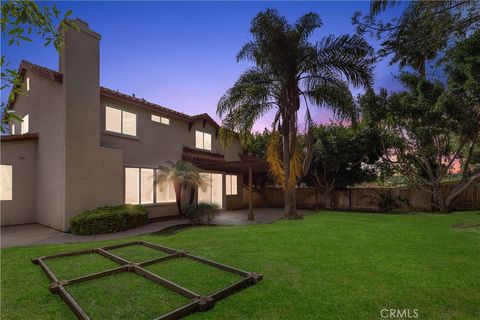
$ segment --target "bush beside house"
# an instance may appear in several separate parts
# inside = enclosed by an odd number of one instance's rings
[[[70,232],[79,235],[90,235],[116,232],[141,226],[147,223],[148,215],[147,209],[140,205],[127,205],[129,204],[111,207],[101,207],[94,210],[86,211],[72,218],[71,223]]]
[[[213,204],[203,203],[193,203],[191,204],[187,204],[184,208],[183,212],[185,217],[190,220],[192,224],[205,224],[210,225],[214,217],[218,214],[220,210],[218,206]]]

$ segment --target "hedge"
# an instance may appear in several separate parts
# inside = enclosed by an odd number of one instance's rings
[[[147,210],[145,207],[138,205],[127,205],[129,204],[111,207],[101,207],[94,210],[86,211],[72,218],[71,221],[70,232],[79,235],[90,235],[116,232],[129,229],[147,224],[148,214]]]

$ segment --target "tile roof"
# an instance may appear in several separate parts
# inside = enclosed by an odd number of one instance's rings
[[[217,122],[206,113],[191,116],[184,113],[173,110],[148,101],[142,98],[138,98],[134,96],[122,93],[117,90],[114,90],[100,86],[100,95],[116,99],[135,104],[135,105],[155,111],[159,111],[170,116],[187,121],[191,123],[197,120],[205,120],[211,122],[217,130],[220,127]],[[62,83],[63,79],[63,74],[45,67],[37,65],[23,59],[20,64],[19,71],[20,76],[23,77],[27,69],[39,73],[54,81]],[[12,107],[14,100],[7,107]]]
[[[26,134],[6,135],[2,135],[0,136],[0,140],[2,143],[5,142],[14,141],[27,140],[34,139],[38,139],[39,137],[38,133],[24,133]]]

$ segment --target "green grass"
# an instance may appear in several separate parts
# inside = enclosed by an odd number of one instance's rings
[[[322,212],[298,221],[280,221],[273,224],[235,227],[194,228],[168,236],[147,235],[123,240],[49,246],[38,246],[2,249],[1,305],[2,319],[75,319],[60,297],[48,292],[49,281],[39,267],[31,263],[31,258],[55,253],[89,248],[135,240],[145,240],[183,250],[248,271],[258,272],[264,275],[263,281],[220,302],[211,311],[193,314],[188,319],[379,319],[382,308],[418,309],[419,319],[480,319],[480,236],[479,227],[460,229],[451,226],[460,223],[480,224],[480,214],[473,212],[456,213],[447,215],[386,215],[357,213]],[[118,307],[129,310],[129,318],[151,319],[162,309],[178,302],[155,295],[164,295],[157,286],[152,287],[142,278],[135,280],[128,275],[129,279],[114,280],[106,278],[107,288],[93,282],[84,284],[90,288],[77,287],[74,293],[94,319],[116,318],[108,312],[116,312]],[[160,272],[168,272],[180,282],[188,274],[196,271],[194,266],[169,267]],[[131,288],[138,296],[139,308],[131,296],[119,288]],[[210,290],[210,284],[184,282],[190,286],[199,286],[201,290]],[[77,267],[79,274],[85,272],[84,265],[79,263]]]
[[[160,315],[168,312],[189,302],[189,300],[153,282],[132,273],[122,273],[114,275],[73,285],[68,287],[68,290],[90,316],[93,319],[154,319]]]
[[[200,295],[209,295],[242,279],[242,277],[192,260],[187,258],[182,258],[178,259],[175,259],[165,262],[154,264],[146,267],[146,269],[162,277],[170,280]]]
[[[67,280],[113,268],[120,266],[111,260],[96,253],[91,253],[89,254],[84,254],[75,256],[61,257],[45,260],[46,263],[55,274],[59,280]]]
[[[124,247],[108,251],[127,260],[131,262],[140,262],[148,260],[155,258],[166,256],[167,254],[161,251],[154,249],[141,245],[133,245]]]

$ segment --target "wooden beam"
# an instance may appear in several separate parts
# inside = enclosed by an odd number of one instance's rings
[[[253,205],[253,172],[251,163],[248,167],[248,179],[249,187],[248,191],[249,207],[248,220],[252,221],[254,220]]]

